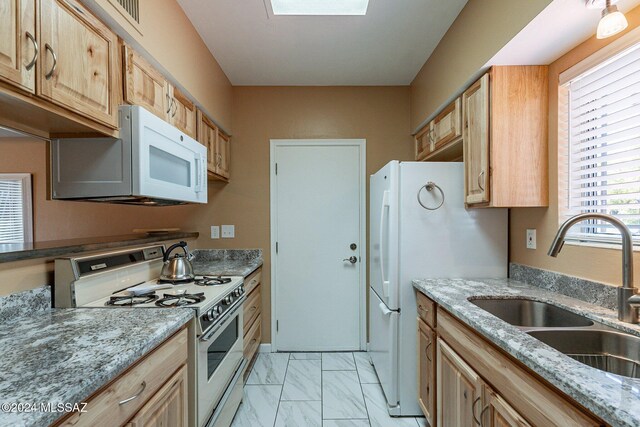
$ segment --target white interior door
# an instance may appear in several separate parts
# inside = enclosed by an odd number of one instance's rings
[[[279,351],[327,351],[364,349],[365,324],[365,267],[363,263],[365,256],[365,140],[273,140],[272,144],[271,207],[272,241],[272,273],[273,333],[272,345]],[[345,260],[354,256],[354,262]]]

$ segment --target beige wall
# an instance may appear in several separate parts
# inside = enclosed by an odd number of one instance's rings
[[[511,220],[510,255],[513,262],[564,273],[575,276],[616,285],[621,285],[621,255],[620,250],[565,245],[558,258],[548,257],[546,253],[558,228],[558,79],[560,73],[574,65],[617,38],[613,37],[605,40],[598,40],[593,36],[551,64],[549,68],[549,163],[550,205],[548,209],[511,209]],[[537,250],[526,249],[525,237],[527,228],[537,228]],[[629,21],[629,30],[640,25],[640,7],[626,14]],[[640,256],[637,251],[634,255],[634,267],[640,272]],[[635,280],[636,286],[640,285],[640,275],[636,275]]]
[[[108,0],[95,0],[99,5],[110,13],[134,38],[156,60],[199,102],[218,124],[228,132],[231,132],[231,112],[232,88],[228,79],[176,0],[140,0],[140,25],[141,35],[124,19],[114,10]]]
[[[202,236],[198,241],[198,247],[233,248],[262,248],[265,256],[262,299],[263,342],[270,342],[270,298],[269,163],[269,140],[283,138],[367,138],[367,174],[372,173],[392,159],[408,160],[414,157],[409,124],[409,87],[235,87],[233,103],[234,136],[232,143],[231,181],[228,185],[210,182],[209,203],[205,209],[198,211],[198,230]],[[208,240],[209,225],[232,224],[236,225],[236,239]]]
[[[462,88],[466,82],[539,13],[549,4],[552,0],[530,0],[526,1],[500,0],[469,0],[468,2],[415,78],[411,85],[411,127],[412,131],[431,115],[451,96]]]
[[[0,173],[32,173],[34,238],[36,242],[86,237],[130,234],[134,228],[179,227],[185,230],[192,230],[189,224],[198,208],[196,205],[158,208],[82,202],[47,200],[47,142],[29,138],[0,139]],[[9,263],[0,263],[0,295],[40,286],[50,282],[51,263],[44,260],[38,260]]]

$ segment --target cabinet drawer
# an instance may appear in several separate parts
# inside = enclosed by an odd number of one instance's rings
[[[255,271],[248,276],[244,281],[244,285],[246,293],[249,294],[257,285],[261,283],[261,279],[262,269],[261,267]]]
[[[244,330],[246,334],[250,325],[255,321],[256,317],[260,315],[261,309],[261,289],[259,285],[258,287],[253,289],[244,303],[244,311],[243,315],[244,321]]]
[[[261,337],[261,317],[259,315],[249,330],[244,336],[243,345],[243,354],[245,358],[250,362],[257,351],[260,343]]]
[[[187,363],[187,330],[183,329],[147,356],[137,363],[129,370],[88,400],[85,413],[76,413],[59,424],[65,426],[105,426],[122,425],[132,417],[172,376],[181,366]]]
[[[434,302],[420,292],[417,292],[417,309],[419,317],[424,320],[427,324],[433,328],[435,328],[436,324],[436,306]]]

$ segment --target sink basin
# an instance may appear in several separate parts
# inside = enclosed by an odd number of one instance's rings
[[[579,315],[551,304],[525,299],[472,299],[470,302],[497,317],[512,325],[522,327],[586,327],[594,324],[591,320]]]
[[[640,378],[640,338],[627,334],[611,331],[590,329],[588,330],[539,330],[526,332],[531,336],[582,363],[601,370],[626,377]]]

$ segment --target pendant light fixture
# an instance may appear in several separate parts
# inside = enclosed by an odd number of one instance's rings
[[[629,25],[623,13],[618,10],[617,6],[611,4],[611,0],[606,0],[605,7],[602,11],[602,16],[598,24],[596,36],[598,39],[602,39],[610,37],[624,30]],[[597,3],[593,0],[588,0],[588,2]]]

